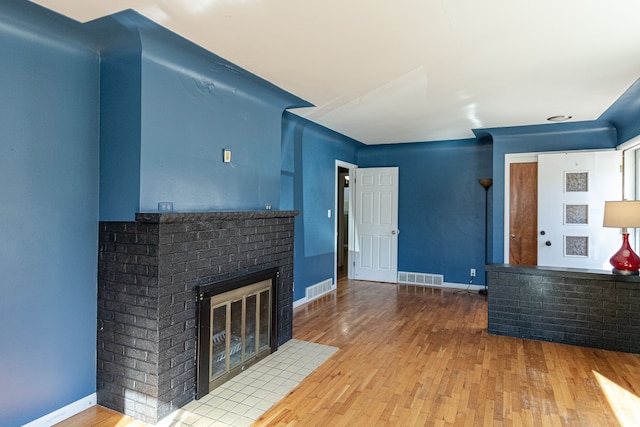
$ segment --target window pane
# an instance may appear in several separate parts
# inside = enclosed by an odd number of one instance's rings
[[[271,314],[269,309],[270,303],[270,291],[267,290],[260,293],[260,307],[259,314],[260,318],[259,327],[259,348],[262,349],[270,346],[270,318]]]
[[[212,340],[211,347],[211,372],[210,376],[211,380],[226,371],[226,304],[218,307],[213,308],[211,319]]]
[[[588,192],[588,172],[565,172],[565,186],[566,192]]]
[[[242,362],[242,300],[231,302],[231,312],[230,341],[229,354],[230,356],[229,369],[231,369]]]
[[[246,298],[246,318],[245,341],[245,358],[248,358],[252,356],[256,353],[256,326],[257,304],[257,295],[251,295]]]
[[[588,205],[565,205],[565,224],[588,224]]]
[[[588,257],[588,236],[565,236],[565,256]]]

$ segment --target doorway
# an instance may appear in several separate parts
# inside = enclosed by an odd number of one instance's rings
[[[334,209],[335,227],[334,262],[334,284],[338,286],[338,279],[342,277],[348,278],[352,278],[352,245],[354,232],[353,217],[353,180],[355,176],[356,165],[338,160],[336,160],[335,171],[335,211]]]
[[[619,200],[622,195],[621,152],[613,150],[601,150],[507,155],[505,159],[505,188],[504,257],[505,263],[571,268],[604,269],[609,255],[615,251],[618,240],[615,235],[616,230],[602,227],[604,200]]]
[[[350,189],[349,182],[350,180],[349,169],[342,167],[338,167],[337,181],[338,185],[336,190],[338,206],[336,211],[337,229],[337,245],[336,250],[337,262],[337,274],[338,278],[345,277],[348,275],[348,251],[349,235],[348,231],[349,217],[349,201]]]

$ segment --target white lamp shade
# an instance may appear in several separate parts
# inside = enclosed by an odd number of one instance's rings
[[[628,201],[607,201],[605,202],[603,227],[627,228],[636,228],[640,227],[640,200],[630,200]]]

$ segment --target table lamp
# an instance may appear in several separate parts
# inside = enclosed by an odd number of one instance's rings
[[[610,258],[610,262],[613,267],[613,272],[617,274],[628,275],[637,275],[640,268],[640,258],[632,249],[629,243],[629,237],[628,228],[636,228],[640,227],[640,201],[636,200],[626,200],[622,201],[605,201],[603,227],[613,227],[622,229],[623,240],[621,248]]]

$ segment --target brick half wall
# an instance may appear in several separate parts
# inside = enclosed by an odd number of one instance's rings
[[[640,277],[615,275],[606,271],[599,271],[506,265],[487,265],[488,287],[488,332],[494,334],[625,352],[640,353]]]
[[[136,222],[100,222],[98,280],[97,394],[99,404],[148,423],[155,423],[194,399],[196,375],[196,287],[202,285],[275,267],[279,268],[280,276],[278,294],[278,345],[292,339],[293,273],[294,211],[256,211],[252,212],[164,213],[136,214]]]

